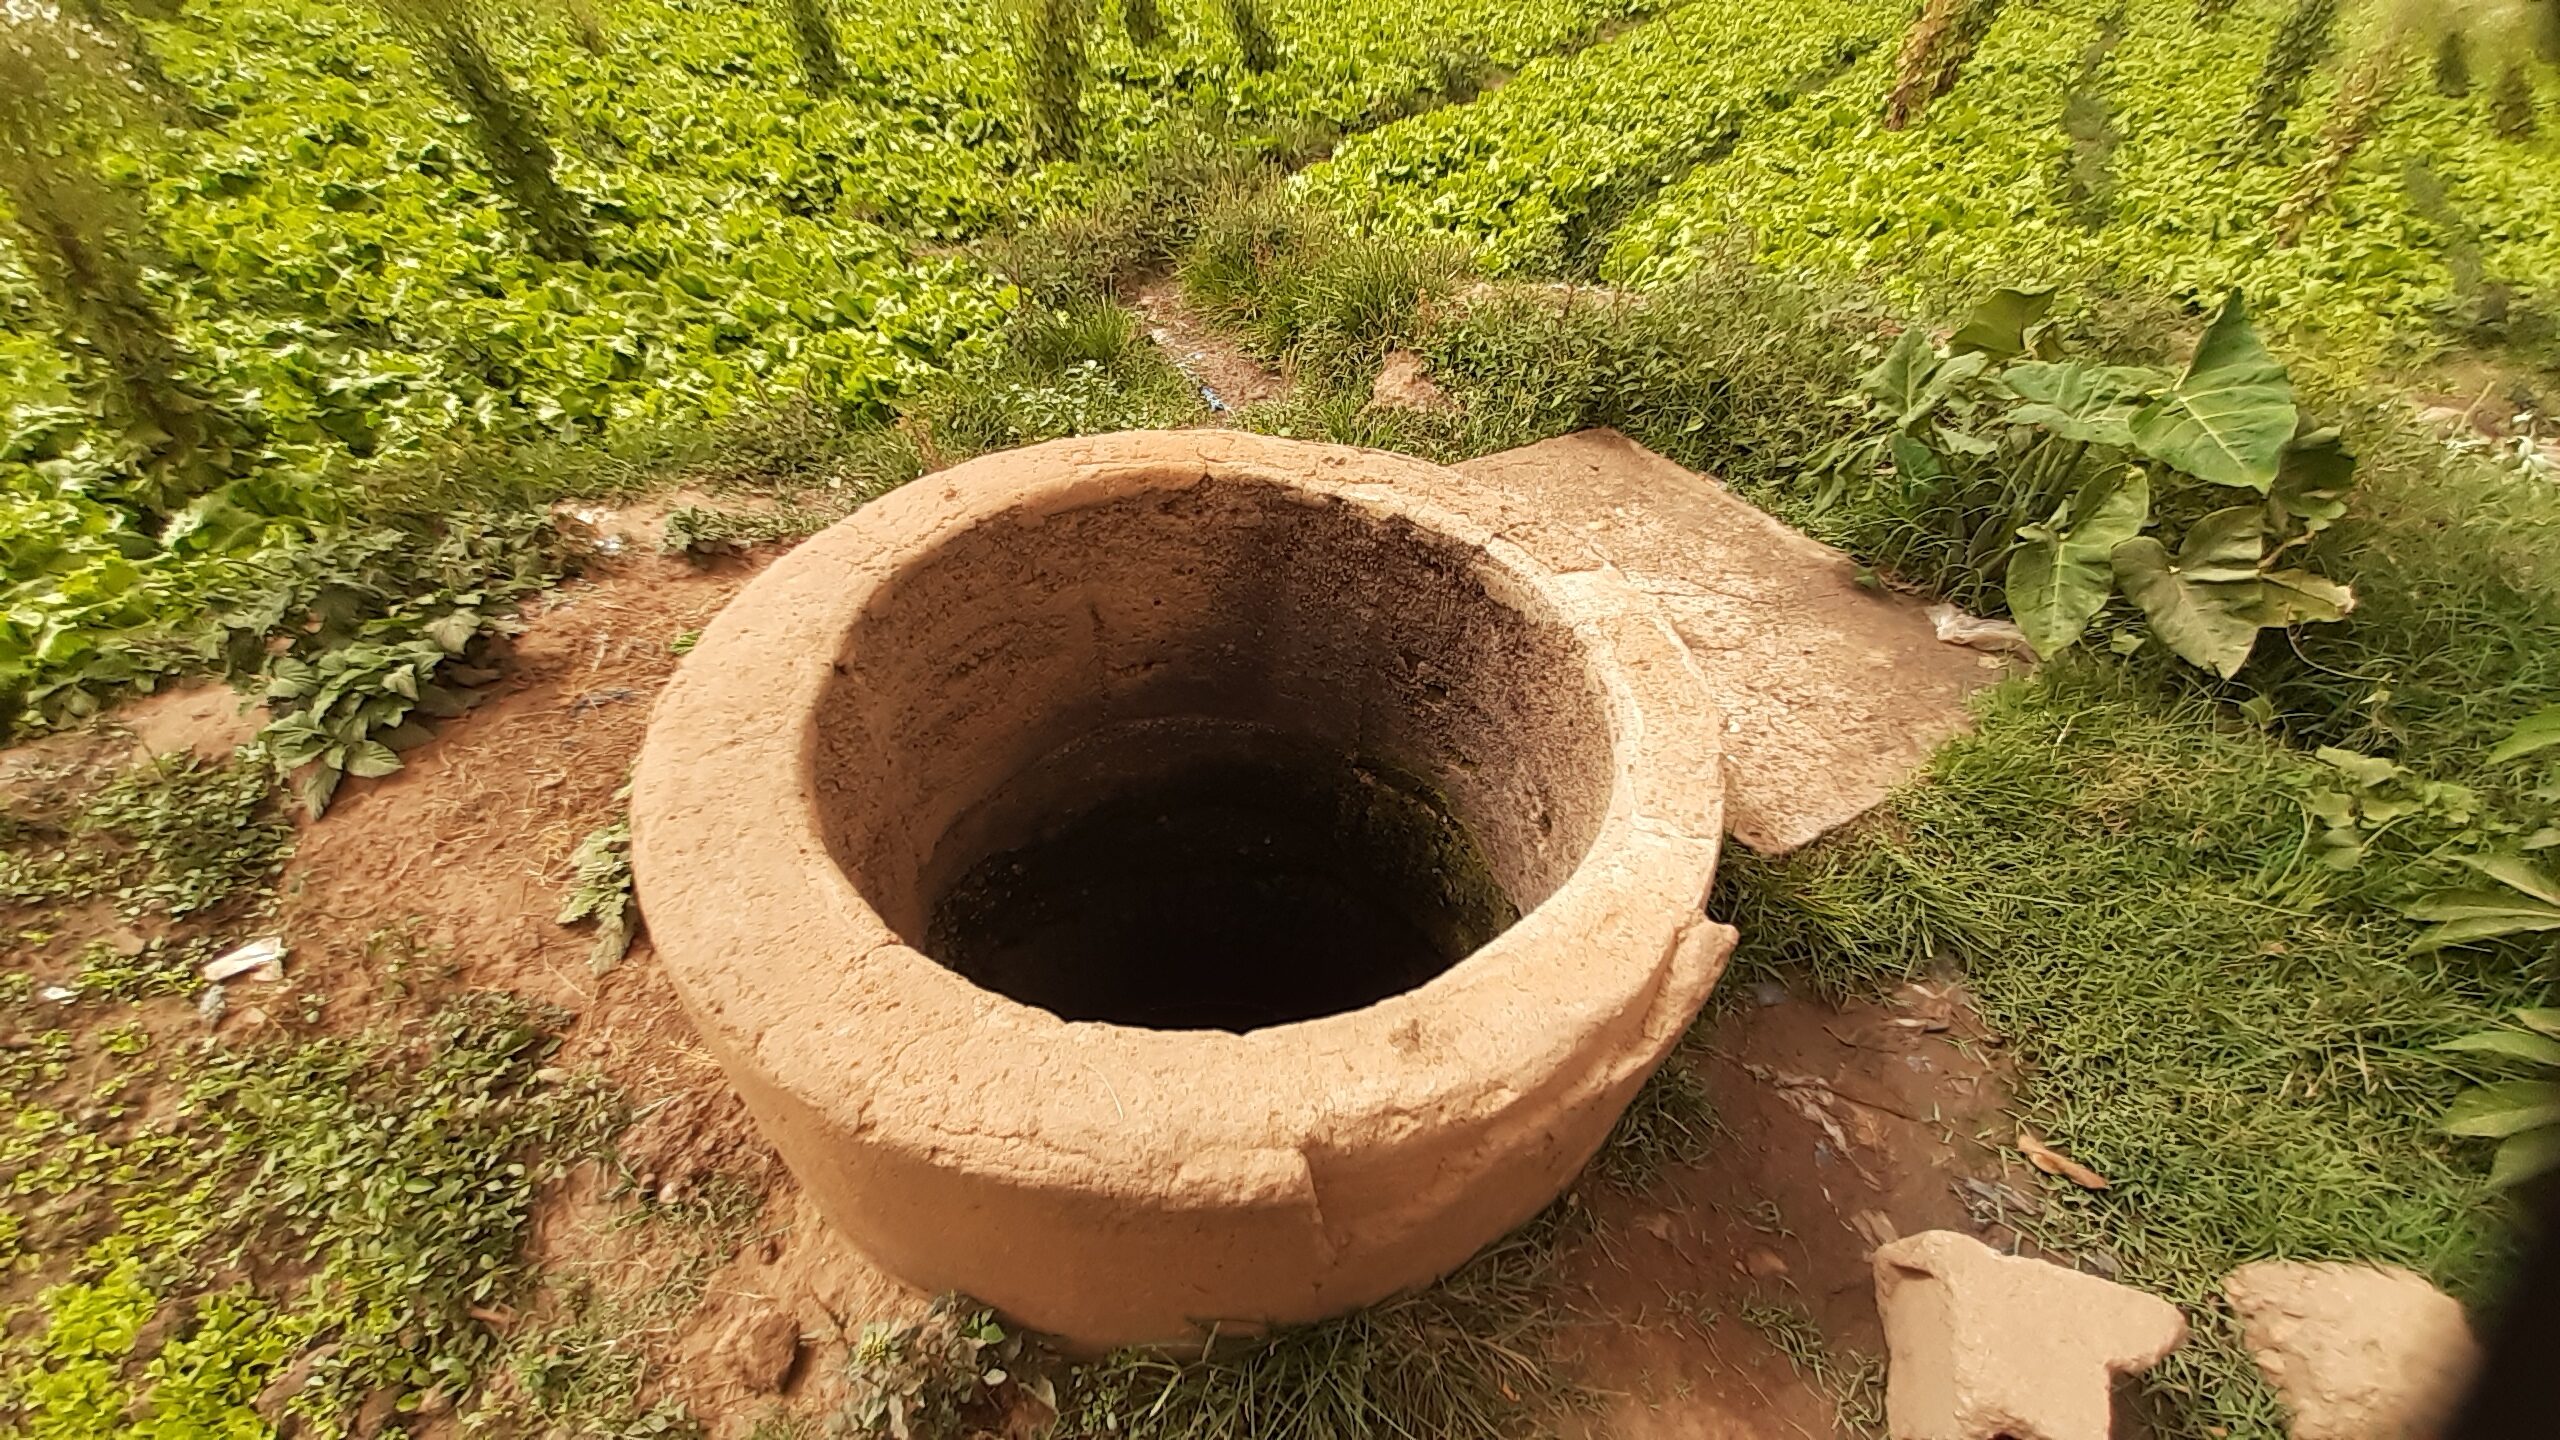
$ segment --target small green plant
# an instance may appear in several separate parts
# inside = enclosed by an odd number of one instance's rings
[[[1016,72],[1026,104],[1027,135],[1032,156],[1041,160],[1065,160],[1077,157],[1082,141],[1082,101],[1092,0],[1021,0],[1015,48]]]
[[[590,953],[590,969],[600,976],[615,967],[624,957],[635,934],[629,822],[625,816],[584,836],[572,856],[573,880],[557,918],[564,927],[592,919],[597,923],[595,941]],[[627,798],[628,787],[618,798]]]
[[[2300,103],[2304,82],[2329,51],[2339,11],[2338,0],[2294,0],[2272,40],[2240,125],[2250,147],[2257,151],[2273,144]]]
[[[2488,104],[2489,125],[2495,134],[2510,141],[2530,139],[2538,129],[2535,92],[2523,59],[2511,59],[2501,70],[2491,89]]]
[[[2531,853],[2560,845],[2560,826],[2546,824],[2532,830],[2522,841],[2522,853],[2473,853],[2457,857],[2468,867],[2497,884],[2498,889],[2458,888],[2434,893],[2410,908],[2411,917],[2432,922],[2419,940],[2419,949],[2430,950],[2521,935],[2560,931],[2560,882],[2530,858]],[[2487,753],[2488,764],[2504,764],[2560,747],[2560,706],[2547,706],[2526,718]],[[2560,780],[2552,780],[2532,791],[2534,801],[2560,800]]]
[[[1152,49],[1163,40],[1166,30],[1158,0],[1122,0],[1121,15],[1124,30],[1131,43],[1141,49]]]
[[[46,299],[60,345],[89,414],[118,438],[121,448],[109,468],[118,497],[156,531],[185,504],[242,471],[261,437],[251,423],[194,377],[200,367],[145,282],[142,256],[148,248],[136,210],[103,184],[93,162],[101,128],[117,121],[126,68],[113,62],[107,41],[47,10],[0,25],[0,199],[7,232]]]
[[[269,672],[264,698],[275,714],[258,738],[280,776],[296,782],[298,795],[311,817],[322,816],[345,777],[378,778],[401,768],[400,753],[431,738],[424,720],[458,717],[474,703],[473,690],[497,677],[487,663],[489,642],[518,628],[512,620],[483,611],[484,594],[468,591],[421,612],[407,608],[364,625],[346,642],[306,659],[292,655],[278,656]]]
[[[804,82],[812,93],[831,96],[844,88],[846,77],[827,0],[783,0],[786,20],[790,29]]]
[[[2040,656],[2073,646],[2119,593],[2142,613],[2151,635],[2180,658],[2229,679],[2247,659],[2261,629],[2341,619],[2355,603],[2349,588],[2290,563],[2293,551],[2343,515],[2355,464],[2335,431],[2313,429],[2298,410],[2289,376],[2258,339],[2237,291],[2228,298],[2181,374],[2062,358],[2042,320],[2050,292],[2005,290],[1984,303],[1942,350],[1917,328],[1906,329],[1852,397],[1883,429],[1835,442],[1823,459],[1834,476],[1830,499],[1889,464],[1892,485],[1881,499],[1912,518],[1891,560],[1922,563],[1969,599],[1997,592]],[[2175,547],[2144,531],[2180,525]],[[2216,505],[2229,491],[2252,497],[2247,504]]]
[[[556,153],[537,102],[507,75],[487,46],[479,0],[375,0],[396,31],[408,43],[435,84],[469,117],[469,129],[491,177],[516,213],[536,254],[553,261],[591,261],[596,257],[586,212],[558,182]]]
[[[2431,74],[2437,93],[2449,98],[2462,98],[2470,92],[2472,79],[2467,38],[2461,29],[2448,27],[2439,39]]]
[[[2489,1056],[2530,1066],[2537,1073],[2530,1078],[2484,1083],[2459,1095],[2442,1119],[2444,1130],[2453,1135],[2499,1141],[2487,1182],[2494,1187],[2506,1188],[2560,1168],[2560,1008],[2514,1010],[2515,1025],[2467,1035],[2439,1047],[2444,1050]],[[2560,925],[2560,891],[2545,889],[2554,907],[2554,925]]]
[[[962,1434],[1012,1432],[1002,1421],[1027,1405],[1039,1434],[1059,1411],[1055,1383],[1038,1369],[1044,1362],[1020,1333],[1007,1331],[990,1311],[955,1295],[938,1296],[923,1319],[906,1325],[868,1324],[846,1363],[852,1396],[829,1424],[829,1434],[851,1440],[930,1440]]]
[[[1279,61],[1278,41],[1263,14],[1260,0],[1220,0],[1230,33],[1236,44],[1242,64],[1252,73],[1263,73],[1274,69]]]
[[[2307,786],[2304,809],[2323,826],[2313,845],[2323,864],[2340,872],[2356,868],[2377,840],[2399,828],[2435,829],[2468,827],[2480,813],[2480,797],[2468,786],[2425,778],[2386,758],[2323,746],[2314,755],[2327,769],[2326,782]]]
[[[0,854],[0,901],[25,904],[109,897],[125,918],[157,917],[178,920],[215,910],[275,877],[291,847],[291,827],[273,812],[271,779],[261,766],[236,760],[218,764],[182,754],[159,758],[111,781],[60,826],[20,827],[28,832]]]

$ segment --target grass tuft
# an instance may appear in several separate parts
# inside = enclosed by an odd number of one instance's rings
[[[1504,1440],[1538,1433],[1572,1394],[1546,1363],[1547,1350],[1563,1319],[1550,1298],[1551,1275],[1565,1222],[1561,1206],[1478,1255],[1459,1271],[1432,1287],[1321,1324],[1290,1330],[1234,1353],[1193,1360],[1140,1351],[1121,1352],[1081,1372],[1067,1395],[1059,1433],[1154,1440]]]

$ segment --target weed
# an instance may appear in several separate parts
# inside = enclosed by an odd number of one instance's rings
[[[829,1423],[830,1435],[881,1440],[997,1432],[1006,1416],[1029,1401],[1044,1420],[1058,1412],[1055,1382],[1039,1371],[1046,1361],[1019,1333],[1006,1330],[991,1312],[955,1295],[938,1296],[923,1319],[903,1325],[867,1325],[846,1363],[852,1396]]]
[[[246,1181],[219,1215],[219,1230],[236,1244],[290,1242],[316,1267],[311,1296],[336,1332],[335,1347],[314,1375],[314,1413],[338,1413],[375,1386],[459,1391],[496,1350],[475,1313],[508,1301],[523,1276],[519,1243],[539,1185],[580,1159],[599,1155],[620,1118],[615,1098],[594,1084],[543,1069],[565,1016],[495,993],[474,993],[446,1004],[419,1033],[316,1040],[298,1048],[221,1051],[209,1056],[187,1087],[187,1103],[213,1131],[215,1165],[244,1167]]]
[[[589,956],[592,973],[602,975],[621,962],[634,936],[635,915],[630,854],[630,829],[627,815],[584,836],[571,857],[574,877],[556,921],[567,926],[591,919],[596,921],[596,937]],[[618,799],[627,798],[627,788]]]
[[[486,1400],[466,1421],[467,1433],[576,1435],[586,1440],[648,1440],[699,1435],[701,1427],[680,1400],[655,1392],[649,1337],[674,1329],[702,1302],[711,1274],[735,1253],[762,1202],[761,1192],[748,1194],[743,1205],[727,1195],[708,1205],[673,1208],[643,1204],[617,1213],[613,1228],[674,1227],[677,1256],[634,1287],[617,1288],[582,1270],[549,1283],[542,1307],[549,1317],[512,1335]]]
[[[664,523],[662,543],[666,551],[702,557],[743,552],[760,545],[806,538],[842,519],[849,509],[786,503],[765,509],[749,510],[686,506],[671,512]]]
[[[922,396],[905,418],[927,440],[937,461],[952,462],[977,453],[1076,434],[1177,425],[1197,413],[1198,398],[1190,385],[1120,305],[1093,299],[1071,299],[1056,308],[1028,308],[1014,315],[995,345],[955,367],[955,373]]]
[[[435,84],[468,116],[471,133],[489,173],[515,211],[536,253],[553,261],[593,261],[595,253],[588,217],[556,179],[556,154],[537,102],[508,77],[488,48],[478,0],[377,0],[389,22],[415,52]]]
[[[59,1033],[0,1055],[0,1079],[18,1113],[0,1161],[15,1257],[71,1276],[45,1289],[26,1319],[44,1340],[0,1355],[0,1385],[32,1434],[263,1434],[249,1402],[298,1351],[289,1398],[305,1418],[336,1424],[368,1393],[389,1386],[410,1408],[430,1389],[454,1396],[497,1352],[480,1318],[508,1302],[523,1277],[522,1240],[537,1188],[577,1159],[600,1155],[619,1118],[618,1101],[594,1083],[544,1068],[564,1015],[488,994],[462,997],[424,1020],[359,1036],[244,1047],[143,1045],[137,1025],[109,1027],[87,1043]],[[51,1099],[88,1044],[113,1077],[74,1114]],[[183,1089],[179,1109],[149,1119],[128,1102],[143,1083]],[[135,1339],[155,1316],[175,1337],[150,1354]],[[279,1275],[264,1259],[281,1253],[297,1262]]]
[[[1885,1367],[1881,1358],[1853,1352],[1845,1356],[1832,1350],[1810,1317],[1791,1305],[1746,1302],[1736,1315],[1784,1355],[1796,1371],[1810,1379],[1833,1398],[1839,1426],[1858,1436],[1881,1436],[1884,1432]]]
[[[804,82],[815,95],[833,95],[845,87],[845,73],[827,0],[781,0]]]
[[[110,895],[121,915],[178,920],[215,910],[273,879],[291,848],[291,826],[276,816],[271,783],[258,764],[240,759],[218,764],[186,755],[163,757],[111,781],[60,826],[22,827],[17,845],[0,853],[0,902],[46,904]],[[25,846],[31,835],[51,840],[45,849]]]
[[[1617,1122],[1593,1161],[1593,1171],[1604,1184],[1626,1193],[1640,1193],[1670,1168],[1701,1163],[1708,1157],[1721,1127],[1714,1113],[1711,1095],[1682,1051],[1676,1051],[1649,1078]]]
[[[1450,302],[1468,271],[1464,251],[1446,242],[1393,240],[1347,234],[1318,212],[1297,207],[1273,190],[1240,192],[1209,212],[1178,270],[1186,294],[1205,314],[1241,330],[1265,356],[1291,358],[1320,377],[1337,379],[1424,335],[1429,317]]]
[[[1707,267],[1687,282],[1638,296],[1603,290],[1512,286],[1470,299],[1435,325],[1421,342],[1434,374],[1464,403],[1480,449],[1500,449],[1591,426],[1612,426],[1682,462],[1723,477],[1785,514],[1825,531],[1800,485],[1804,461],[1839,433],[1832,399],[1856,379],[1855,346],[1873,341],[1876,321],[1821,294],[1738,265]]]

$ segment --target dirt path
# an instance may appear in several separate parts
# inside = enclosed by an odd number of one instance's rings
[[[1226,334],[1213,329],[1190,307],[1174,277],[1160,274],[1139,284],[1130,295],[1131,303],[1148,325],[1150,338],[1199,390],[1211,408],[1213,424],[1232,425],[1234,413],[1284,394],[1288,388],[1287,378],[1249,355]]]

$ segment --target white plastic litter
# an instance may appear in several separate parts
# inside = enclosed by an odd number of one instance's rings
[[[239,978],[265,983],[276,983],[284,978],[283,961],[289,950],[281,937],[269,936],[248,942],[206,963],[201,971],[204,978],[217,983]]]
[[[1968,615],[1952,604],[1941,602],[1927,608],[1938,641],[1996,654],[2010,654],[2031,660],[2038,658],[2021,629],[2009,621],[1989,620]]]

